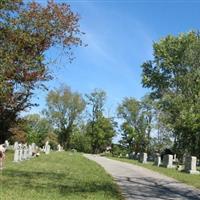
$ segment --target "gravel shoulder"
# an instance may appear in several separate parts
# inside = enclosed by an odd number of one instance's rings
[[[176,180],[161,174],[152,171],[142,167],[127,163],[109,159],[105,157],[103,157],[96,155],[84,154],[85,157],[96,162],[104,168],[114,179],[119,186],[125,199],[130,200],[134,199],[141,200],[196,200],[200,200],[200,190],[188,185],[181,183]]]

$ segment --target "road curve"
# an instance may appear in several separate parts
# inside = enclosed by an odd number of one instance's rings
[[[125,199],[130,200],[189,200],[200,200],[200,190],[195,188],[179,182],[176,180],[144,168],[131,164],[114,160],[109,159],[104,157],[101,157],[96,155],[84,154],[85,157],[96,162],[100,165],[112,176],[119,186]]]

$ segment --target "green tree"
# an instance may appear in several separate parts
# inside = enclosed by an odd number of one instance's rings
[[[75,149],[80,152],[91,153],[92,149],[91,148],[91,141],[89,135],[87,133],[86,126],[84,125],[79,126],[81,127],[77,126],[74,126],[72,135],[71,136],[70,149]]]
[[[94,121],[92,121],[88,122],[87,127],[87,134],[89,135],[91,143],[92,149],[92,153],[98,153],[102,152],[106,150],[106,147],[111,146],[112,142],[112,139],[116,134],[114,127],[116,126],[116,124],[112,119],[108,118],[107,118],[102,115],[97,119]]]
[[[146,62],[142,65],[143,73],[143,78],[142,82],[144,87],[152,88],[151,96],[158,102],[159,108],[164,114],[164,121],[173,132],[175,137],[175,148],[184,154],[185,150],[193,155],[200,155],[200,80],[200,36],[198,32],[189,32],[191,33],[182,34],[175,36],[170,35],[163,39],[153,44],[154,55],[154,59]]]
[[[121,126],[122,135],[121,133],[122,139],[121,138],[120,143],[123,147],[127,149],[127,153],[131,153],[134,149],[136,144],[137,138],[137,133],[136,133],[134,128],[128,123],[127,122],[123,122]]]
[[[152,130],[154,127],[155,115],[157,109],[156,104],[156,102],[151,98],[149,94],[147,94],[142,98],[141,103],[141,111],[145,119],[146,128],[145,132],[147,136],[147,150],[149,151],[151,139],[151,134]]]
[[[48,94],[47,99],[47,108],[44,112],[52,124],[54,124],[55,128],[57,128],[57,132],[59,136],[59,140],[62,146],[66,149],[68,149],[70,144],[71,135],[73,131],[73,126],[77,123],[80,116],[85,107],[85,103],[81,95],[75,92],[72,92],[70,88],[66,86],[63,86],[58,89],[50,91]]]
[[[101,90],[95,89],[91,94],[87,95],[86,96],[86,101],[89,106],[89,120],[87,124],[87,134],[89,135],[91,143],[92,149],[92,153],[99,153],[107,149],[106,148],[106,147],[111,145],[112,141],[112,139],[115,135],[116,134],[115,129],[116,124],[113,120],[112,118],[108,118],[104,116],[103,112],[104,110],[104,106],[106,98],[106,94],[105,92]]]
[[[169,149],[173,150],[174,140],[174,136],[173,132],[166,122],[165,120],[166,116],[165,115],[167,114],[158,109],[158,107],[157,102],[154,102],[154,112],[153,125],[152,130],[153,128],[153,135],[150,141],[150,151],[153,155],[156,151],[158,153],[162,153],[165,149]]]
[[[15,121],[20,112],[35,104],[30,102],[31,97],[35,88],[44,88],[44,82],[51,79],[52,77],[49,72],[48,66],[49,60],[45,59],[45,52],[52,47],[61,47],[64,51],[67,58],[71,61],[72,55],[71,47],[81,45],[79,25],[79,16],[71,11],[70,6],[65,3],[59,4],[49,1],[46,5],[34,2],[29,2],[21,0],[1,0],[0,3],[0,54],[0,136],[0,143],[9,137],[8,130]]]
[[[91,121],[95,121],[96,120],[103,115],[104,107],[106,99],[106,92],[100,89],[96,89],[90,94],[86,94],[86,101],[87,103],[90,107],[91,111],[87,112],[89,113],[89,118],[90,116]]]
[[[44,145],[45,141],[47,138],[49,134],[53,133],[53,128],[52,126],[47,119],[39,117],[41,116],[37,114],[30,114],[32,115],[28,115],[23,118],[23,129],[27,134],[27,142],[31,143],[33,142],[40,146]]]
[[[129,152],[135,151],[136,152],[141,152],[148,151],[148,148],[150,144],[150,138],[152,119],[153,118],[152,113],[152,108],[150,102],[150,100],[146,96],[142,102],[135,100],[137,99],[131,98],[125,98],[117,110],[118,114],[118,117],[122,119],[123,121],[122,126],[121,124],[122,136],[122,140],[120,141],[123,145],[127,147]]]

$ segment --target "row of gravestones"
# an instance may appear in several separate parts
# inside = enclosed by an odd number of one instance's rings
[[[39,147],[37,147],[35,143],[30,144],[32,145],[23,144],[16,142],[15,142],[13,146],[14,152],[14,157],[13,161],[15,162],[19,162],[25,160],[27,160],[38,155],[39,155]],[[48,140],[42,150],[41,148],[40,151],[42,151],[46,154],[49,154],[51,150],[50,146]],[[5,149],[8,149],[10,146],[8,141],[6,140],[3,145]],[[59,144],[57,147],[58,151],[63,151],[63,147]]]
[[[16,142],[15,142],[13,147],[14,151],[14,160],[12,161],[17,162],[18,162],[29,159],[35,156],[36,156],[36,152],[38,147],[33,142],[31,145],[23,144]]]
[[[15,142],[13,147],[14,151],[14,160],[12,161],[17,162],[29,159],[33,157],[33,155],[36,155],[34,154],[36,151],[36,146],[33,142],[31,145],[23,144],[16,142]]]
[[[32,145],[23,144],[16,142],[15,142],[13,147],[14,151],[14,162],[18,162],[21,161],[26,160],[39,155],[39,150],[44,152],[45,154],[49,154],[51,150],[48,140],[43,148],[44,149],[39,149],[39,147],[34,143],[30,144]]]
[[[50,146],[48,140],[45,144],[45,145],[41,151],[45,152],[47,154],[51,153],[50,152]],[[8,149],[10,145],[8,141],[9,140],[5,140],[4,144],[3,144],[6,149]],[[57,149],[59,152],[64,151],[63,147],[59,144],[57,145]],[[32,143],[33,148],[35,146],[34,150],[38,149],[37,145],[36,147],[34,143]],[[14,146],[15,148],[17,144],[18,146],[18,142],[15,142]]]
[[[17,162],[29,159],[38,155],[39,146],[38,148],[35,143],[30,144],[32,145],[23,144],[16,142],[15,142],[13,147],[14,151],[14,157],[13,161],[16,162]],[[49,154],[51,150],[48,140],[43,148],[44,149],[39,149],[42,151],[46,154]],[[8,141],[6,140],[4,144],[4,145],[6,149],[10,146]],[[63,147],[60,144],[57,146],[58,150],[59,151],[63,151]]]
[[[45,144],[45,146],[40,150],[43,151],[45,154],[49,154],[50,152],[50,146],[48,140]],[[64,151],[62,146],[59,144],[57,146],[57,151],[62,152],[60,151]]]
[[[198,172],[196,168],[197,158],[194,156],[186,156],[184,159],[184,171],[185,171],[191,174],[199,174],[199,170]],[[154,160],[154,165],[159,166],[163,166],[167,168],[174,168],[177,166],[173,165],[173,155],[166,154],[163,158],[163,162],[161,162],[161,156],[157,154]],[[139,162],[143,163],[147,163],[147,153],[140,153],[138,158]]]

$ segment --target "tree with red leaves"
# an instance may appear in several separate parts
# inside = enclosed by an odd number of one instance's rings
[[[44,87],[44,82],[50,80],[52,77],[49,72],[48,66],[48,62],[45,58],[45,52],[51,48],[57,46],[62,47],[69,61],[73,60],[73,55],[71,49],[72,46],[79,46],[83,44],[80,38],[81,34],[79,27],[79,16],[71,11],[70,7],[67,3],[58,4],[53,1],[49,1],[45,6],[35,2],[30,2],[26,3],[22,0],[2,0],[0,4],[0,83],[0,143],[9,137],[8,130],[16,120],[19,113],[29,107],[34,105],[30,100],[34,89]]]

